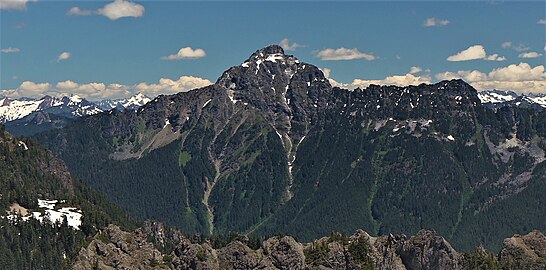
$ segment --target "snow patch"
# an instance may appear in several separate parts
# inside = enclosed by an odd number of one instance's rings
[[[21,141],[19,141],[18,144],[18,146],[22,147],[25,151],[29,149],[28,148],[25,142]]]
[[[284,60],[284,56],[283,58],[282,54],[271,54],[266,57],[265,61],[268,61],[276,63],[278,59],[279,60]]]
[[[13,221],[18,219],[23,221],[27,221],[31,218],[35,219],[43,223],[47,221],[51,224],[62,223],[65,218],[66,218],[68,226],[69,226],[76,230],[79,230],[82,223],[82,219],[83,215],[81,210],[77,208],[73,207],[63,207],[55,210],[55,206],[60,202],[57,200],[44,200],[38,199],[38,203],[39,211],[33,211],[28,215],[23,217],[17,215],[9,214],[6,218]],[[59,203],[63,203],[66,201],[62,201]]]
[[[211,99],[207,100],[203,105],[202,108],[204,108],[213,100]]]

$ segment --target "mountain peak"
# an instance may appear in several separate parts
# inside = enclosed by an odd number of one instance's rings
[[[285,55],[284,51],[282,47],[278,45],[269,45],[265,47],[258,50],[254,53],[252,54],[250,58],[252,58],[256,57],[256,58],[274,54]]]

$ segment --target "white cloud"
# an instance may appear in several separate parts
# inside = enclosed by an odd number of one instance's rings
[[[544,47],[544,51],[546,51],[546,44]]]
[[[180,92],[184,92],[198,88],[204,87],[212,84],[212,82],[206,79],[190,76],[181,76],[178,80],[174,80],[166,78],[161,78],[157,84],[140,83],[135,86],[136,90],[142,93],[150,96],[154,96],[160,94],[171,94]]]
[[[545,25],[546,24],[546,20],[545,19],[541,19],[537,21],[537,24],[541,24]]]
[[[286,37],[285,39],[281,40],[279,44],[285,51],[294,51],[298,48],[304,46],[294,42],[293,41],[292,45]]]
[[[46,95],[54,96],[58,97],[69,96],[74,94],[90,100],[95,100],[110,99],[128,97],[138,92],[140,92],[151,97],[154,97],[160,94],[170,94],[187,91],[212,84],[212,82],[206,79],[190,76],[182,76],[177,80],[173,80],[165,78],[161,78],[157,84],[152,83],[150,84],[144,82],[133,85],[126,85],[115,83],[108,84],[101,82],[80,83],[69,80],[58,82],[56,84],[42,83],[37,83],[29,81],[23,82],[20,86],[15,89],[0,90],[0,96],[15,98],[25,97],[40,98]]]
[[[517,56],[520,58],[537,58],[542,56],[543,54],[536,52],[529,52],[525,53],[522,53]]]
[[[527,63],[521,63],[517,65],[513,64],[503,68],[499,68],[495,69],[488,74],[488,77],[491,79],[503,81],[511,81],[534,80],[539,80],[546,79],[546,74],[544,71],[544,66],[540,65],[533,68]]]
[[[1,49],[0,51],[3,53],[15,53],[20,52],[20,49],[19,48],[15,48],[9,47],[7,48]]]
[[[167,56],[161,57],[161,59],[166,60],[175,60],[190,59],[194,59],[201,58],[206,56],[206,52],[202,49],[198,49],[200,48],[194,50],[190,47],[184,47],[179,50],[176,54],[172,54]]]
[[[98,14],[102,15],[112,20],[116,20],[120,18],[127,17],[139,17],[143,16],[145,10],[143,6],[138,4],[123,0],[116,0],[111,3],[106,5],[102,8],[98,10]]]
[[[44,96],[44,93],[52,87],[49,83],[37,83],[29,81],[24,81],[17,89],[0,90],[0,95],[8,97],[16,98],[25,97],[39,97]]]
[[[416,66],[412,66],[410,69],[409,74],[415,74],[421,72],[422,70],[421,68]]]
[[[487,56],[484,47],[480,45],[474,45],[454,55],[448,57],[447,60],[450,61],[465,61],[478,59],[482,59]]]
[[[514,50],[518,52],[526,51],[530,49],[530,47],[529,47],[524,44],[517,44],[517,45],[510,41],[506,41],[501,44],[502,48],[509,48]]]
[[[87,10],[81,9],[78,7],[73,7],[65,14],[70,15],[81,15],[83,16],[88,15],[97,14],[97,12],[92,10]]]
[[[374,55],[360,52],[357,48],[349,49],[341,47],[343,48],[333,49],[329,48],[317,52],[316,55],[318,57],[322,60],[348,60],[361,59],[365,59],[369,61],[373,60],[376,58]]]
[[[58,82],[53,90],[48,94],[56,96],[68,96],[74,94],[89,99],[94,100],[112,98],[116,98],[128,96],[132,93],[129,88],[130,87],[119,84],[107,84],[100,82],[96,82],[81,84],[69,80],[61,82]]]
[[[488,73],[484,73],[476,70],[468,71],[463,70],[455,72],[447,72],[436,74],[436,79],[441,80],[449,80],[451,79],[460,78],[468,82],[478,90],[489,90],[493,89],[510,90],[522,93],[532,92],[537,93],[544,93],[546,89],[546,73],[543,65],[532,67],[527,63],[521,63],[517,65],[513,64],[508,66],[495,69]]]
[[[27,3],[30,1],[28,0],[1,0],[0,3],[0,9],[9,10],[25,10],[27,7]]]
[[[115,0],[114,2],[107,4],[103,7],[96,10],[88,10],[82,9],[78,7],[72,7],[67,13],[67,15],[90,15],[95,14],[105,16],[111,20],[115,20],[126,17],[143,17],[145,9],[142,5],[134,3],[129,1],[123,0]]]
[[[507,59],[503,56],[499,56],[498,54],[492,54],[494,55],[489,55],[482,59],[485,59],[483,60],[494,61],[504,61]]]
[[[426,27],[440,26],[444,26],[450,23],[450,21],[446,19],[437,19],[433,17],[431,18],[429,18],[424,21],[423,25]]]
[[[65,52],[67,51],[63,52],[59,55],[57,60],[58,62],[66,60],[70,58],[71,57],[71,53],[69,52]]]
[[[492,61],[502,61],[506,60],[506,58],[497,54],[489,55],[486,54],[485,48],[481,45],[474,45],[454,55],[449,56],[447,59],[449,61],[466,61],[480,59]]]
[[[373,80],[359,79],[355,79],[350,83],[342,83],[335,80],[331,78],[328,78],[332,86],[349,89],[352,90],[358,88],[364,89],[365,88],[372,84],[381,85],[394,85],[399,86],[418,85],[424,83],[431,83],[431,77],[428,75],[418,76],[408,73],[404,75],[398,75],[388,76],[383,79]]]

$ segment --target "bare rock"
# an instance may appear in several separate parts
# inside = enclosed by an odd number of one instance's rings
[[[504,240],[502,249],[499,257],[500,263],[503,269],[546,269],[546,237],[540,232],[535,230],[526,235],[519,235],[517,234]]]

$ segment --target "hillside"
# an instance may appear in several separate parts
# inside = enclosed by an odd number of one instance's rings
[[[88,244],[88,237],[94,236],[98,229],[112,223],[128,229],[134,228],[135,222],[122,211],[107,200],[104,196],[93,191],[80,181],[73,178],[62,161],[56,158],[48,151],[31,140],[17,138],[6,132],[0,124],[0,210],[0,269],[63,269],[70,266],[78,253],[80,248]]]
[[[402,87],[372,85],[366,89],[347,90],[333,87],[317,67],[300,61],[277,46],[269,46],[257,51],[241,64],[226,70],[214,85],[184,93],[157,97],[136,111],[113,111],[77,120],[71,126],[37,135],[37,139],[66,161],[71,172],[139,218],[158,220],[177,227],[186,233],[223,234],[233,231],[259,236],[286,233],[307,241],[335,231],[350,233],[361,228],[376,236],[394,233],[414,234],[423,229],[434,229],[461,250],[468,250],[480,244],[499,251],[502,238],[534,229],[546,230],[546,161],[546,111],[529,108],[504,107],[494,111],[482,105],[475,89],[461,80],[443,81],[436,84]]]

